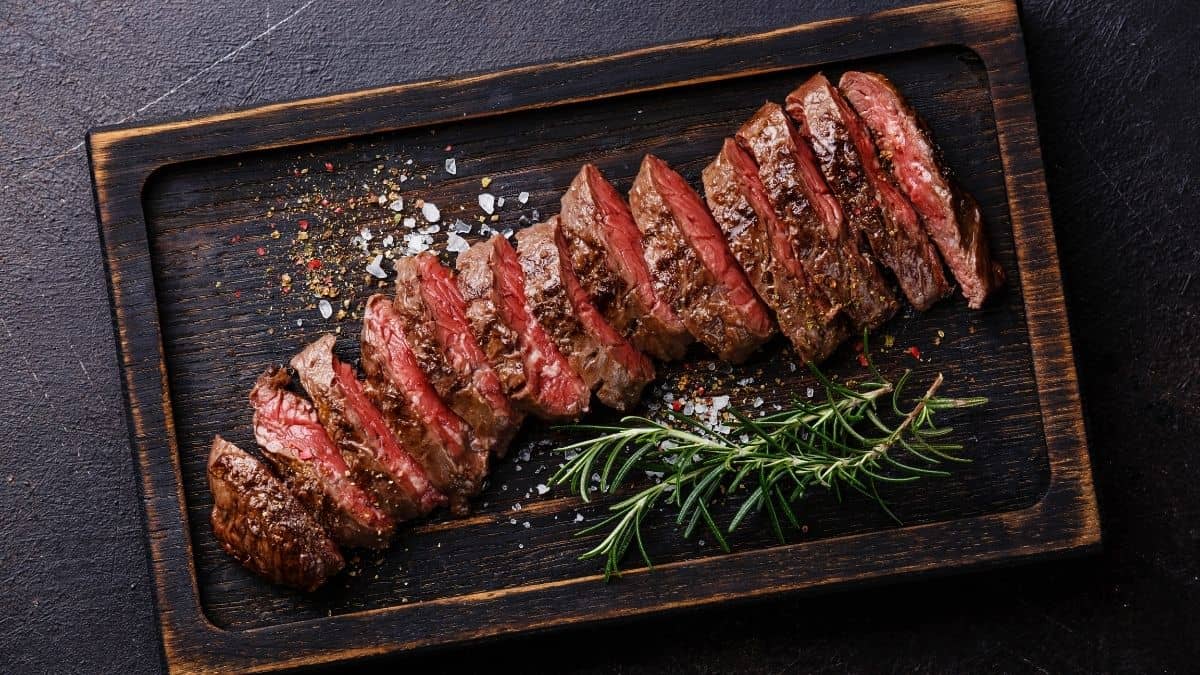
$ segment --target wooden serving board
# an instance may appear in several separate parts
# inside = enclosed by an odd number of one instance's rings
[[[1100,533],[1018,17],[1014,3],[963,0],[730,38],[700,40],[596,58],[373,89],[158,124],[95,130],[88,140],[134,447],[139,468],[165,654],[173,672],[255,671],[322,663],[785,592],[965,568],[1083,550],[1098,545]],[[571,535],[602,514],[604,503],[585,506],[561,490],[537,494],[559,461],[553,446],[563,437],[531,422],[497,468],[472,517],[410,525],[390,552],[362,558],[321,592],[308,596],[268,586],[220,552],[207,522],[210,500],[203,469],[210,438],[219,432],[246,448],[253,447],[246,393],[267,364],[284,362],[305,342],[340,325],[339,353],[357,358],[358,321],[321,319],[293,261],[304,219],[316,243],[344,241],[362,225],[378,236],[405,231],[387,208],[362,198],[388,176],[411,175],[401,193],[437,202],[446,225],[458,217],[475,222],[482,177],[493,179],[488,191],[508,198],[496,228],[557,212],[557,200],[582,162],[596,162],[626,190],[645,152],[660,154],[694,182],[719,145],[765,99],[779,100],[817,68],[834,77],[849,67],[878,70],[892,77],[929,121],[950,165],[982,204],[994,252],[1010,279],[997,301],[975,313],[956,297],[919,316],[906,312],[880,330],[895,341],[875,354],[885,374],[913,367],[919,382],[945,372],[948,395],[988,395],[990,406],[961,414],[955,423],[973,461],[948,479],[917,482],[888,492],[899,527],[866,500],[815,495],[801,507],[806,528],[779,545],[758,522],[741,528],[728,555],[698,537],[684,542],[665,516],[648,527],[654,570],[634,567],[615,583],[601,583],[595,562],[576,559],[596,540]],[[815,385],[778,341],[745,366],[730,370],[701,353],[664,371],[647,405],[687,383],[732,395],[737,406],[772,406]],[[831,359],[829,369],[847,378],[861,372],[848,346]],[[337,297],[358,304],[372,289],[362,283]],[[291,294],[279,286],[283,272],[296,276]],[[457,174],[442,170],[446,157],[456,158]],[[912,345],[923,353],[919,363],[905,352]]]

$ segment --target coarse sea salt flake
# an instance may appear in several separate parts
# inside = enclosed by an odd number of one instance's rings
[[[402,222],[405,227],[410,229],[416,226],[416,222],[415,218],[411,217],[405,217]]]
[[[480,193],[478,197],[478,202],[481,209],[489,215],[494,213],[495,209],[495,199],[494,195],[484,192],[486,193]]]
[[[547,493],[550,489],[550,488],[544,484],[538,484],[536,487],[537,492],[539,495],[543,495]]]
[[[404,201],[402,197],[401,197],[394,200],[388,205],[390,209],[396,212],[402,211],[404,207]]]
[[[497,208],[503,207],[503,206],[505,202],[505,197],[501,196],[496,199],[496,204],[495,204]]]
[[[457,253],[465,251],[469,248],[468,242],[462,237],[455,233],[452,232],[448,234],[446,250],[450,252]]]
[[[456,219],[454,223],[451,226],[451,230],[455,233],[463,234],[471,231],[471,226],[460,219]]]
[[[373,238],[373,234],[371,230],[367,227],[363,227],[360,231],[360,237],[365,241],[369,241]]]
[[[431,202],[425,202],[422,206],[422,214],[425,219],[431,223],[440,220],[440,212],[437,206]]]
[[[318,308],[320,313],[323,318],[328,319],[332,316],[333,312],[331,303],[326,299],[321,299],[318,304]]]
[[[752,402],[752,407],[756,408],[760,408],[764,402],[761,397],[756,397]]]
[[[455,175],[457,172],[456,162],[455,158],[451,157],[446,159],[444,165],[445,171],[450,174]]]
[[[380,279],[384,279],[387,277],[387,273],[383,269],[381,265],[384,256],[381,254],[375,257],[366,267],[366,271],[373,276]]]
[[[578,523],[579,522],[583,522],[584,518],[583,514],[577,513],[576,514],[574,520],[574,522]]]
[[[518,202],[522,204],[527,203],[530,194],[526,191],[521,191],[518,196]]]

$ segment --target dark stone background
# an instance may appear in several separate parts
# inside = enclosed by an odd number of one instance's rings
[[[1023,14],[1053,212],[1056,222],[1102,512],[1106,548],[1099,556],[819,597],[788,598],[442,652],[392,664],[417,672],[478,662],[502,670],[562,672],[1003,671],[1007,672],[1190,671],[1200,658],[1200,458],[1200,358],[1191,343],[1200,335],[1200,167],[1197,77],[1200,73],[1200,2],[1027,0]],[[700,36],[742,33],[902,4],[894,0],[797,2],[523,2],[510,0],[415,3],[285,0],[158,3],[0,0],[0,361],[13,377],[0,412],[0,663],[6,672],[157,672],[162,668],[132,456],[127,440],[111,323],[82,136],[94,125],[200,113],[420,78],[609,52]]]

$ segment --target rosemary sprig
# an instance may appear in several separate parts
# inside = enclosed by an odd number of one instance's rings
[[[815,404],[795,399],[791,408],[756,418],[729,408],[736,421],[722,433],[696,418],[669,410],[665,421],[636,416],[624,417],[618,425],[577,425],[569,428],[598,435],[560,448],[571,457],[550,480],[551,485],[568,484],[587,503],[593,490],[613,495],[638,473],[662,474],[662,479],[610,505],[608,518],[581,531],[581,535],[608,529],[607,535],[580,559],[603,558],[605,580],[620,574],[620,565],[632,545],[648,567],[653,565],[642,539],[642,523],[659,504],[673,505],[685,539],[703,525],[724,551],[730,551],[727,537],[751,515],[764,512],[775,538],[785,542],[785,525],[801,528],[793,506],[815,487],[840,493],[847,488],[866,495],[899,523],[879,493],[878,484],[911,482],[923,477],[948,476],[943,463],[970,461],[957,455],[962,445],[940,441],[953,429],[936,425],[934,415],[939,411],[983,405],[985,398],[945,398],[936,396],[944,381],[940,373],[921,396],[905,410],[903,393],[912,373],[907,370],[894,384],[882,376],[867,356],[871,379],[856,386],[835,383],[814,366],[809,367],[824,389],[824,401]],[[738,494],[742,503],[726,526],[719,525],[711,512],[714,502],[726,495]],[[898,419],[889,425],[880,412],[880,400],[890,400],[890,413]]]

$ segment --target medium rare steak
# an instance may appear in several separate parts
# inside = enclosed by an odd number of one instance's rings
[[[808,142],[831,190],[841,203],[852,230],[868,241],[876,257],[893,272],[905,296],[916,309],[923,311],[948,294],[951,288],[944,275],[941,260],[909,202],[898,190],[881,166],[869,132],[862,121],[834,86],[821,74],[816,74],[786,98],[786,111],[798,122],[800,133]]]
[[[260,376],[249,397],[254,411],[253,424],[256,441],[264,450],[267,458],[285,479],[290,490],[317,518],[334,539],[343,546],[384,548],[394,531],[394,521],[374,505],[370,496],[352,480],[350,469],[322,426],[312,405],[306,400],[288,390],[290,378],[283,368],[272,368]]]
[[[433,487],[425,472],[412,456],[399,444],[376,407],[370,401],[353,368],[335,357],[333,352],[335,336],[327,334],[308,346],[291,360],[291,365],[314,404],[319,420],[341,452],[356,483],[372,493],[378,506],[399,522],[425,515],[446,502],[446,498]]]
[[[826,185],[807,145],[799,136],[783,109],[777,104],[768,102],[738,130],[737,141],[757,162],[759,174],[778,218],[792,233],[794,245],[805,269],[834,305],[841,307],[857,329],[876,327],[893,315],[898,306],[883,278],[871,259],[861,253],[854,238],[850,236],[841,207]]]
[[[533,315],[554,341],[576,371],[601,402],[618,410],[627,410],[639,400],[643,389],[655,377],[653,364],[607,323],[587,297],[575,275],[565,254],[565,246],[558,224],[558,216],[549,221],[524,229],[519,233],[517,251],[524,276],[525,295]]]
[[[803,360],[819,362],[828,356],[847,335],[847,327],[821,291],[813,285],[796,256],[788,230],[776,217],[752,158],[731,139],[726,139],[717,158],[703,170],[703,181],[708,204],[716,222],[723,231],[730,250],[760,296],[773,311],[782,332],[788,337]]]
[[[668,304],[656,292],[644,258],[642,236],[624,199],[593,164],[585,164],[561,200],[560,225],[574,270],[592,302],[612,326],[628,337],[636,348],[664,360],[681,359],[692,339],[686,327]]]
[[[488,363],[469,328],[465,312],[465,303],[451,275],[431,253],[397,260],[395,267],[397,273],[395,308],[404,325],[407,341],[441,399],[471,428],[471,447],[502,456],[519,425],[519,415],[513,409],[494,370]]]
[[[488,470],[487,450],[477,451],[469,448],[469,427],[441,399],[425,374],[405,336],[402,320],[388,297],[377,294],[368,299],[364,312],[362,332],[362,364],[367,376],[367,393],[382,413],[389,427],[403,446],[411,451],[437,489],[448,497],[452,512],[460,515],[469,512],[468,499],[479,491]]]
[[[988,296],[1004,282],[1003,269],[991,260],[978,203],[951,178],[923,121],[887,78],[879,74],[850,71],[844,74],[839,83],[842,92],[869,129],[885,165],[920,215],[928,232],[960,286],[971,308],[980,308]]]
[[[588,411],[590,390],[543,328],[533,316],[525,296],[525,280],[518,257],[510,244],[499,234],[486,241],[478,243],[460,254],[457,264],[460,272],[459,286],[468,305],[467,313],[473,332],[499,373],[511,397],[528,412],[548,420],[574,420]]]
[[[260,461],[216,435],[208,460],[207,475],[213,502],[211,521],[214,534],[224,550],[247,568],[271,582],[310,592],[318,588],[343,568],[345,562],[338,549],[314,517]]]
[[[631,210],[643,235],[645,258],[652,275],[656,293],[667,300],[694,336],[722,359],[735,363],[743,361],[772,335],[774,328],[767,309],[754,293],[749,281],[728,250],[722,234],[705,205],[682,177],[659,158],[647,154],[630,193]]]

